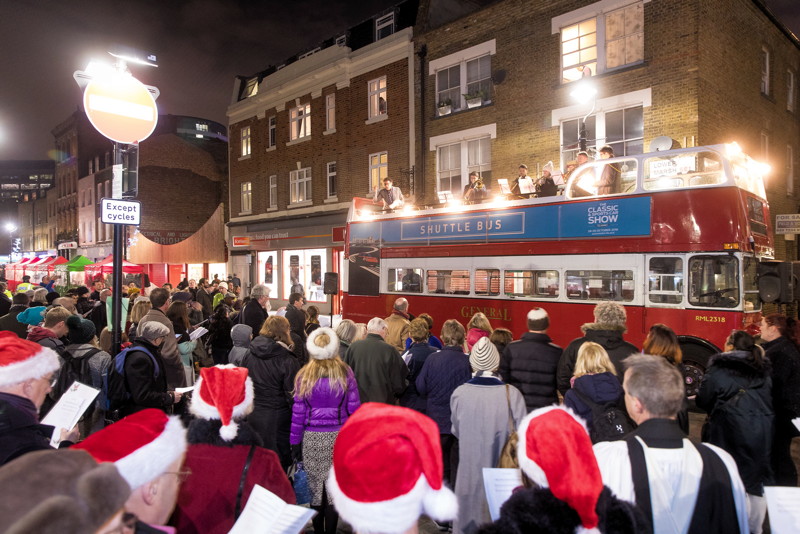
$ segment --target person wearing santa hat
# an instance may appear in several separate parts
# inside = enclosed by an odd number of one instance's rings
[[[190,472],[182,468],[187,447],[186,430],[178,417],[169,417],[162,411],[155,409],[145,409],[127,417],[93,434],[79,444],[74,445],[71,449],[87,451],[97,462],[113,462],[119,472],[128,483],[132,491],[125,504],[125,510],[137,517],[135,534],[162,534],[166,532],[174,533],[174,529],[157,526],[166,523],[175,506],[180,486]]]
[[[642,512],[633,504],[616,498],[609,488],[605,487],[592,448],[592,444],[585,425],[572,411],[562,406],[551,406],[532,411],[519,424],[517,456],[525,488],[516,490],[502,506],[499,519],[479,530],[479,534],[531,534],[538,533],[561,534],[650,533],[652,529]]]
[[[438,425],[430,418],[411,409],[378,403],[365,403],[353,414],[341,429],[334,445],[333,462],[326,488],[332,494],[334,505],[343,520],[351,525],[357,534],[418,534],[418,518],[423,514],[439,521],[451,521],[457,515],[458,505],[455,495],[443,482],[443,467]]]
[[[256,483],[291,504],[295,503],[295,494],[276,453],[263,447],[261,438],[243,419],[253,409],[253,385],[246,369],[231,364],[203,368],[196,383],[189,410],[196,418],[189,424],[188,435],[189,443],[184,468],[192,473],[181,487],[175,511],[169,523],[182,534],[225,534],[230,531],[247,502]]]
[[[59,368],[58,354],[51,349],[30,341],[20,339],[14,332],[2,331],[0,335],[0,466],[28,452],[51,449],[50,440],[55,428],[39,423],[38,412],[51,389],[55,374]],[[77,427],[69,431],[61,428],[60,437],[60,447],[65,447],[78,440],[79,434]]]
[[[332,463],[333,446],[341,427],[360,405],[358,388],[353,371],[338,357],[339,339],[331,328],[317,328],[308,336],[307,349],[312,359],[298,373],[296,378],[290,440],[295,461],[303,461],[312,494],[311,506],[319,513],[313,518],[314,534],[335,534],[338,522],[338,515],[330,500],[330,494],[325,491],[324,484]]]

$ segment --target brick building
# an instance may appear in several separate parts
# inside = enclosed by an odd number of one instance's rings
[[[238,78],[228,111],[230,138],[230,219],[227,239],[232,248],[229,272],[237,273],[247,289],[256,283],[267,283],[274,301],[286,301],[294,284],[301,284],[309,301],[328,311],[327,298],[322,293],[322,273],[340,271],[343,247],[343,228],[352,198],[368,196],[384,177],[391,176],[404,192],[414,192],[415,119],[412,28],[417,12],[417,1],[406,1],[326,41],[319,46],[253,76]]]
[[[0,221],[3,225],[12,223],[18,230],[9,234],[3,227],[0,239],[0,254],[4,255],[11,254],[12,240],[20,238],[20,250],[48,250],[52,241],[47,239],[55,225],[48,216],[46,196],[54,184],[55,163],[51,160],[0,160]],[[19,206],[19,204],[32,204],[29,206]]]
[[[766,188],[773,213],[798,213],[795,164],[800,138],[797,103],[797,77],[800,70],[800,42],[757,0],[605,0],[503,1],[456,4],[422,0],[414,39],[416,55],[417,152],[418,203],[437,203],[437,192],[448,191],[458,198],[471,170],[479,171],[488,185],[497,188],[497,178],[514,179],[519,163],[527,163],[534,177],[549,160],[562,169],[577,151],[581,119],[585,116],[590,151],[610,143],[618,155],[646,152],[653,138],[666,135],[685,147],[737,141],[746,152],[772,166]],[[580,82],[591,82],[597,92],[595,100],[581,104],[571,95]],[[780,236],[776,240],[776,257],[797,260],[797,246]],[[464,95],[480,92],[480,99],[470,108]],[[448,115],[441,112],[437,104],[451,104]]]

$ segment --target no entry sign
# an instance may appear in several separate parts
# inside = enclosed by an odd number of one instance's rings
[[[91,124],[104,136],[119,143],[132,144],[146,139],[154,130],[158,119],[157,107],[153,96],[145,85],[129,74],[121,72],[114,72],[91,80],[84,92],[84,107]]]

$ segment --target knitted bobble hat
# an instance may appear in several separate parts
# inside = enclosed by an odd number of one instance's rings
[[[314,330],[309,336],[307,340],[306,345],[309,355],[313,358],[319,360],[330,359],[337,355],[339,348],[339,340],[334,330],[326,327],[322,327]],[[319,346],[316,342],[317,338],[323,334],[327,335],[329,339],[328,343],[324,346]]]
[[[469,359],[471,367],[476,371],[488,371],[493,372],[498,369],[500,361],[500,355],[495,345],[490,341],[488,337],[482,337],[474,345],[470,353]]]
[[[553,496],[569,505],[580,517],[581,525],[575,534],[588,533],[599,534],[596,506],[603,487],[602,479],[585,424],[569,409],[559,406],[551,406],[535,410],[524,418],[518,428],[519,439],[517,452],[520,468],[533,482],[542,487],[549,488]]]
[[[254,395],[252,380],[248,377],[248,369],[229,364],[200,369],[202,374],[195,385],[194,393],[190,407],[190,412],[200,418],[208,420],[220,420],[222,424],[220,431],[220,435],[224,441],[232,441],[238,434],[238,424],[234,419],[242,418],[252,411]]]
[[[67,317],[66,324],[69,330],[69,337],[70,343],[81,344],[89,343],[96,336],[96,328],[93,322],[82,318],[78,315],[72,315]]]

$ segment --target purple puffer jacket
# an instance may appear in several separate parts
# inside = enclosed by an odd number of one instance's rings
[[[331,391],[328,378],[323,378],[318,381],[310,396],[306,398],[302,398],[295,395],[292,413],[290,444],[298,444],[302,442],[304,431],[329,432],[339,430],[349,417],[360,405],[359,393],[356,381],[352,371],[348,371],[347,388],[346,392]]]

